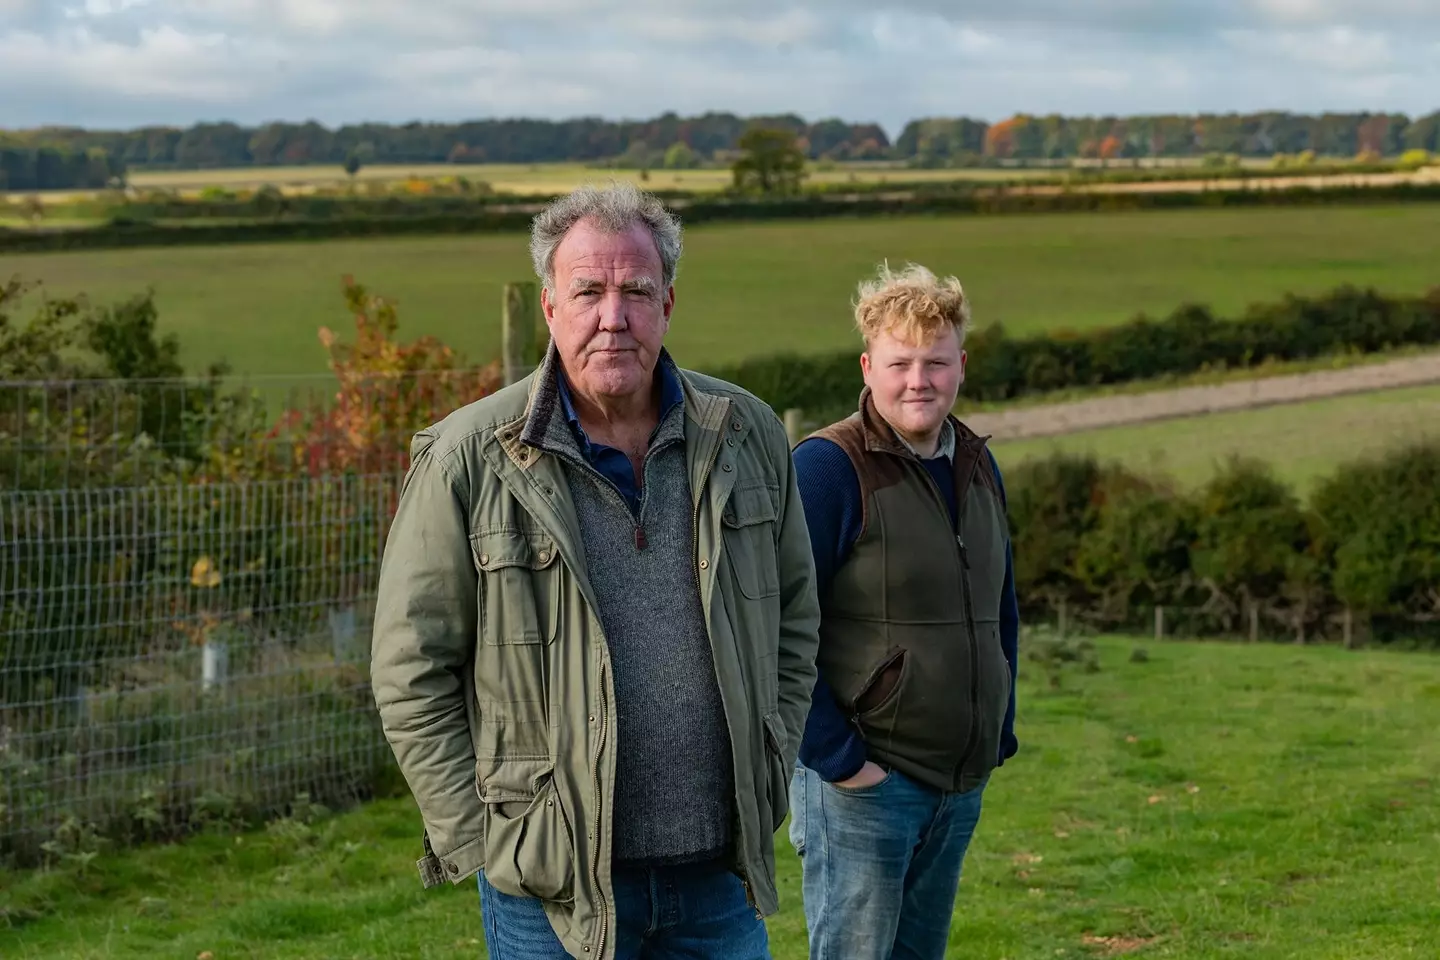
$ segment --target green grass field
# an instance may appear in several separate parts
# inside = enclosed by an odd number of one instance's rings
[[[991,442],[1002,468],[1009,469],[1028,458],[1053,452],[1092,453],[1102,460],[1119,462],[1133,470],[1166,474],[1186,484],[1202,484],[1230,454],[1253,457],[1272,463],[1278,477],[1292,485],[1303,496],[1342,461],[1373,454],[1426,437],[1440,439],[1440,387],[1427,386],[1344,396],[1316,401],[1081,432],[1057,437]]]
[[[1140,309],[1162,316],[1184,301],[1205,302],[1227,312],[1290,292],[1319,292],[1345,282],[1416,293],[1440,280],[1440,204],[1355,209],[1286,209],[983,217],[917,217],[699,226],[689,232],[669,342],[682,363],[698,365],[783,350],[810,351],[853,346],[848,305],[856,283],[881,260],[915,260],[960,277],[972,295],[976,324],[1002,322],[1018,333],[1123,322]],[[320,325],[349,329],[339,292],[344,273],[399,300],[403,335],[435,334],[474,358],[489,358],[499,348],[499,302],[504,282],[531,278],[524,235],[505,235],[131,250],[6,256],[3,273],[47,280],[57,292],[86,292],[103,301],[154,285],[164,328],[180,334],[186,361],[196,367],[223,356],[245,374],[323,373],[325,356],[315,337]]]
[[[1433,957],[1440,887],[1440,739],[1440,659],[1432,654],[1194,643],[1147,644],[1149,663],[1131,662],[1132,640],[1100,640],[1099,673],[1067,668],[1054,690],[1035,663],[1024,663],[1017,728],[1022,752],[993,779],[959,893],[948,956],[970,960],[1043,960],[1111,957],[1366,960]],[[179,846],[101,855],[88,869],[0,876],[0,955],[15,960],[92,960],[134,958],[300,960],[485,955],[474,885],[422,892],[414,872],[419,824],[407,797],[308,824],[291,822],[241,837],[208,836]],[[798,867],[783,831],[776,836],[783,910],[769,922],[775,958],[791,960],[806,956]]]

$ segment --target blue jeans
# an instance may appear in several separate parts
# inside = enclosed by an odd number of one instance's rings
[[[803,898],[812,960],[941,960],[945,952],[963,860],[980,815],[983,786],[963,794],[939,792],[893,770],[875,786],[845,790],[822,780],[815,772],[798,765],[792,782],[790,840],[802,860]]]
[[[615,934],[616,960],[667,960],[672,957],[694,960],[769,960],[767,928],[748,901],[740,878],[725,867],[706,865],[613,870],[616,921]],[[570,960],[538,900],[509,895],[492,887],[481,873],[478,879],[485,936],[490,960]]]

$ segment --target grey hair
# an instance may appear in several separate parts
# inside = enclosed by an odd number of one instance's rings
[[[582,220],[588,220],[607,233],[622,233],[638,223],[646,228],[654,241],[661,260],[663,288],[667,288],[674,282],[682,249],[682,229],[679,220],[667,210],[658,198],[630,183],[617,183],[603,189],[588,185],[579,188],[551,203],[533,219],[530,243],[530,252],[535,273],[547,289],[554,291],[554,252],[569,230]]]

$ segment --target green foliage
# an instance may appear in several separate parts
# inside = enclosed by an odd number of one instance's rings
[[[353,341],[320,330],[336,381],[327,395],[271,415],[247,390],[222,391],[218,379],[179,379],[178,342],[158,336],[151,294],[94,311],[81,301],[45,301],[27,323],[20,320],[20,299],[34,288],[16,281],[0,290],[0,344],[8,371],[57,377],[8,385],[0,394],[0,485],[6,489],[0,539],[24,557],[6,577],[12,602],[0,606],[0,692],[7,727],[21,738],[0,748],[0,798],[22,801],[8,814],[0,808],[0,860],[90,856],[78,843],[91,834],[120,842],[171,837],[210,823],[250,822],[292,796],[276,794],[299,784],[322,802],[367,791],[383,741],[373,728],[370,698],[340,622],[367,602],[414,432],[499,386],[498,364],[471,369],[464,358],[432,337],[402,343],[395,304],[346,278],[342,295],[356,327]],[[232,678],[217,692],[196,684],[201,650],[214,644],[226,649]],[[263,720],[284,703],[284,721]]]
[[[663,166],[667,169],[677,170],[694,169],[700,165],[701,159],[689,144],[683,141],[678,141],[666,149],[663,160]]]
[[[79,339],[81,330],[78,318],[85,306],[78,298],[44,299],[29,320],[24,320],[16,314],[25,298],[39,287],[39,283],[25,283],[15,276],[0,286],[0,381],[39,379],[65,379],[75,375],[75,363],[65,354]]]
[[[1279,596],[1312,580],[1314,573],[1310,521],[1292,490],[1272,475],[1267,466],[1256,461],[1236,459],[1199,492],[1199,520],[1191,553],[1195,574],[1223,595],[1237,597],[1247,604],[1254,598]]]
[[[1074,561],[1075,572],[1086,591],[1097,600],[1099,611],[1122,621],[1131,609],[1186,602],[1192,594],[1191,547],[1194,542],[1198,511],[1188,499],[1163,486],[1139,482],[1133,477],[1116,473],[1099,490],[1101,505],[1094,529],[1081,539]]]
[[[0,288],[0,380],[13,381],[0,394],[0,439],[24,438],[24,443],[0,443],[0,481],[26,489],[96,477],[118,482],[145,472],[165,473],[203,457],[200,419],[219,401],[219,381],[229,372],[223,363],[213,364],[206,375],[179,391],[161,381],[182,375],[177,337],[159,335],[153,290],[108,306],[94,307],[84,297],[52,298],[44,295],[40,285],[14,278]],[[39,302],[28,320],[22,320],[23,302],[38,294]],[[72,455],[78,445],[86,448],[86,457]]]
[[[0,192],[69,189],[102,189],[125,179],[125,163],[100,147],[79,148],[49,144],[33,146],[0,144]]]
[[[314,122],[275,122],[247,128],[231,123],[200,123],[188,128],[149,127],[123,131],[93,131],[71,128],[0,134],[0,145],[33,155],[40,146],[71,156],[86,157],[100,151],[132,167],[165,170],[312,164],[339,165],[358,151],[366,164],[591,162],[619,156],[636,140],[659,145],[685,140],[701,155],[733,151],[746,129],[758,125],[787,129],[805,141],[809,158],[914,160],[918,166],[955,166],[980,160],[988,141],[1004,140],[1003,156],[1010,162],[1105,157],[1179,159],[1212,155],[1260,158],[1311,151],[1320,156],[1350,158],[1364,151],[1391,158],[1406,149],[1440,150],[1440,112],[1414,118],[1396,114],[1336,113],[1313,115],[1268,111],[1256,113],[1066,117],[1057,115],[1012,117],[993,123],[968,117],[926,117],[909,120],[893,144],[880,125],[825,118],[808,122],[799,116],[742,116],[722,111],[683,117],[671,112],[639,121],[492,119],[454,123],[356,124],[329,128]],[[1004,138],[990,135],[996,127],[1009,133]]]
[[[1015,580],[1022,606],[1047,613],[1061,602],[1106,628],[1142,625],[1155,605],[1200,610],[1207,619],[1190,624],[1196,632],[1230,634],[1243,631],[1251,610],[1299,635],[1335,635],[1337,618],[1342,610],[1377,622],[1382,637],[1413,627],[1415,619],[1440,617],[1440,445],[1430,441],[1340,467],[1305,506],[1261,464],[1242,460],[1229,461],[1207,486],[1191,493],[1116,467],[1104,469],[1092,458],[1061,454],[1023,462],[1007,471],[1006,481],[1015,546]]]
[[[1318,487],[1313,497],[1319,554],[1328,569],[1330,589],[1340,601],[1363,611],[1404,616],[1440,614],[1440,498],[1440,444],[1409,449],[1390,457],[1346,464]]]
[[[797,193],[804,178],[806,157],[791,131],[775,128],[755,127],[745,133],[739,140],[741,155],[732,165],[733,187],[738,192],[759,194],[763,196],[783,196]]]
[[[965,342],[969,360],[961,399],[972,402],[1002,401],[1067,389],[1104,386],[1221,369],[1244,369],[1281,361],[1295,361],[1349,353],[1374,353],[1399,347],[1440,343],[1440,286],[1420,297],[1386,296],[1374,290],[1343,286],[1316,297],[1289,296],[1276,303],[1253,305],[1237,318],[1219,319],[1205,306],[1185,303],[1161,321],[1142,315],[1120,325],[1083,332],[1059,331],[1031,338],[1011,338],[998,323],[970,334]],[[827,411],[852,407],[861,387],[857,352],[774,356],[711,369],[714,374],[751,390],[778,409],[793,407]]]
[[[1081,581],[1076,565],[1081,545],[1097,526],[1102,502],[1098,492],[1107,474],[1093,458],[1069,455],[1061,455],[1027,461],[1007,472],[1005,483],[1012,536],[1025,536],[1024,549],[1014,551],[1014,574],[1017,593],[1029,602],[1051,604],[1075,593]]]

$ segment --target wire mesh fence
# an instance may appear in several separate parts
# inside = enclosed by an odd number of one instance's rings
[[[388,757],[367,684],[370,626],[380,558],[415,430],[499,387],[502,375],[491,368],[248,380],[0,382],[0,862],[36,862],[74,845],[88,832],[125,842],[175,836],[214,820],[254,819],[284,810],[302,793],[323,804],[364,796]],[[1434,434],[1433,387],[1172,422],[1163,436],[1099,432],[995,445],[1009,478],[1033,445],[1088,446],[1133,465],[1151,444],[1171,454],[1171,467],[1193,478],[1212,467],[1216,452],[1240,442],[1278,463],[1285,480],[1299,489],[1363,446]],[[1373,636],[1440,637],[1440,584],[1388,621],[1295,603],[1132,606],[1117,609],[1052,608],[1033,590],[1023,597],[1026,625],[1054,624],[1060,635],[1113,632],[1366,644]],[[792,439],[803,427],[799,411],[785,412]]]
[[[323,804],[365,795],[387,755],[368,686],[369,631],[380,558],[414,431],[494,387],[493,370],[382,380],[336,388],[334,379],[219,386],[200,382],[0,383],[0,861],[33,862],[61,853],[79,832],[120,841],[177,836],[216,817],[249,820],[283,810],[302,793]]]

